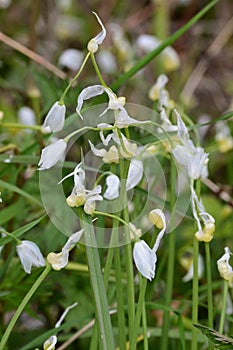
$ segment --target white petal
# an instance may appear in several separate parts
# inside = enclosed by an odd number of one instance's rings
[[[70,48],[62,52],[62,53],[59,58],[58,62],[60,66],[66,67],[72,70],[78,70],[80,67],[84,58],[84,55],[82,51],[76,49]]]
[[[28,125],[35,125],[36,123],[36,116],[34,112],[30,107],[24,106],[20,108],[18,112],[18,118],[21,124]]]
[[[110,175],[106,178],[106,182],[107,188],[104,194],[104,198],[109,199],[107,200],[112,200],[118,198],[119,196],[120,181],[118,177],[119,176],[112,174],[114,175]]]
[[[157,257],[154,251],[149,247],[145,241],[141,240],[140,241],[135,243],[133,251],[133,256],[136,267],[143,276],[151,281],[154,277],[155,276],[155,272]]]
[[[95,85],[88,87],[82,90],[78,97],[78,102],[76,110],[82,120],[83,118],[80,112],[81,109],[83,104],[83,101],[87,100],[91,98],[102,94],[106,89],[101,85]]]
[[[136,42],[137,47],[145,52],[149,53],[150,52],[157,48],[160,45],[161,41],[159,39],[152,35],[146,34],[141,34],[138,38]]]
[[[60,105],[59,102],[55,102],[48,113],[45,119],[43,124],[43,128],[45,128],[49,127],[52,133],[53,132],[57,132],[63,129],[65,119],[65,115],[66,109],[65,105]]]
[[[103,197],[101,195],[97,194],[92,196],[87,199],[84,205],[84,210],[87,214],[91,215],[94,212],[95,208],[95,201],[102,201],[103,199]]]
[[[89,143],[92,151],[94,155],[98,156],[99,157],[104,157],[105,153],[106,155],[106,150],[104,149],[98,149],[93,145],[91,141],[88,140]]]
[[[154,209],[154,213],[155,211],[160,217],[163,223],[163,227],[159,233],[156,239],[156,241],[153,247],[153,251],[156,252],[158,249],[161,241],[163,237],[166,230],[167,225],[166,224],[166,219],[164,214],[162,210],[160,209]]]
[[[43,350],[51,350],[55,349],[55,346],[57,342],[57,337],[55,335],[51,336],[48,340],[46,340],[43,345]]]
[[[66,243],[62,249],[62,252],[69,251],[71,250],[80,239],[82,235],[84,230],[82,228],[80,231],[76,232],[70,236]]]
[[[96,17],[98,22],[101,26],[102,30],[99,34],[90,40],[87,47],[90,52],[94,53],[98,50],[98,46],[102,43],[106,36],[106,30],[103,24],[98,15],[94,12],[93,13]]]
[[[56,142],[44,148],[42,151],[41,157],[38,166],[40,167],[39,170],[43,170],[51,168],[53,166],[64,156],[67,145],[67,143],[62,139],[61,139]]]
[[[63,268],[68,264],[69,255],[69,251],[65,250],[65,251],[57,253],[52,252],[48,254],[47,259],[48,261],[51,265],[53,269],[58,271]]]
[[[115,125],[119,128],[125,128],[131,125],[136,125],[141,123],[143,123],[139,121],[130,117],[127,112],[125,108],[121,106],[119,107],[120,111],[115,117]]]
[[[142,162],[138,160],[132,159],[130,163],[127,180],[126,183],[126,189],[127,191],[133,188],[141,181],[143,174],[143,164]]]
[[[26,273],[30,274],[31,272],[31,267],[33,266],[40,267],[45,265],[45,262],[40,250],[36,244],[30,241],[24,240],[23,239],[22,243],[16,246],[16,250],[24,269]]]

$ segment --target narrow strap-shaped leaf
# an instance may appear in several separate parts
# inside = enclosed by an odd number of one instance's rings
[[[148,63],[161,53],[165,48],[171,45],[180,37],[186,32],[202,17],[219,1],[217,0],[213,0],[201,10],[188,22],[181,28],[174,33],[161,43],[156,49],[152,51],[141,59],[129,70],[125,73],[123,74],[112,84],[111,89],[115,91],[132,77],[140,70],[145,67]]]

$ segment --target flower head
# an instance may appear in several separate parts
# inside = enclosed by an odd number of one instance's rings
[[[154,278],[157,258],[156,253],[149,247],[145,241],[141,240],[137,242],[136,242],[134,246],[133,252],[133,256],[135,264],[138,270],[143,276],[151,281]]]
[[[102,43],[106,36],[106,30],[103,24],[98,15],[94,12],[93,13],[96,17],[98,22],[100,25],[102,29],[102,31],[96,36],[89,41],[87,47],[89,52],[94,53],[98,51],[98,48],[101,43],[102,45]]]
[[[65,267],[68,263],[69,255],[69,251],[74,248],[74,247],[76,244],[80,239],[83,232],[83,229],[71,235],[62,249],[62,251],[58,253],[50,252],[47,257],[48,262],[49,262],[54,270],[59,270]]]
[[[81,65],[84,58],[84,55],[82,51],[76,49],[70,48],[65,50],[64,50],[60,56],[58,62],[60,66],[66,67],[74,71],[79,69]]]
[[[52,132],[57,132],[63,129],[65,118],[66,106],[57,101],[58,102],[55,102],[49,111],[44,121],[43,126],[44,129],[47,128]]]
[[[232,286],[233,288],[233,271],[232,267],[229,263],[231,253],[229,248],[225,246],[224,251],[225,249],[225,253],[217,262],[217,266],[221,277],[228,281],[231,288]]]
[[[63,139],[59,139],[59,140],[52,144],[44,148],[42,151],[41,157],[39,162],[38,165],[40,167],[39,170],[43,170],[48,169],[55,165],[58,161],[62,159],[64,155],[66,150],[67,144]]]
[[[201,200],[199,200],[196,193],[192,186],[191,187],[191,201],[194,219],[195,219],[197,224],[198,230],[195,234],[195,238],[196,237],[198,241],[209,242],[212,240],[214,231],[215,231],[215,219],[208,213],[207,213]],[[202,226],[202,222],[204,226],[203,228]]]
[[[24,269],[26,273],[30,274],[32,266],[40,267],[45,266],[45,261],[42,255],[38,246],[33,242],[27,240],[23,240],[21,243],[16,246],[16,250]]]
[[[100,185],[96,186],[93,190],[87,190],[84,185],[85,179],[85,173],[81,166],[82,166],[82,163],[79,163],[76,167],[74,171],[63,178],[59,183],[60,183],[70,176],[74,175],[74,187],[70,195],[71,196],[68,196],[66,200],[67,204],[71,207],[78,207],[84,205],[84,210],[86,213],[91,215],[94,212],[95,208],[95,201],[99,201],[103,200],[103,198],[100,194],[102,189]]]

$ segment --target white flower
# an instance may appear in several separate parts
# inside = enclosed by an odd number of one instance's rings
[[[27,240],[23,240],[21,243],[16,246],[16,250],[24,269],[26,273],[30,274],[31,272],[31,267],[33,266],[40,267],[45,266],[45,262],[40,250],[36,244],[32,242]]]
[[[65,118],[66,106],[58,101],[56,102],[55,102],[49,111],[45,119],[43,124],[43,128],[49,128],[51,132],[57,132],[63,129]]]
[[[137,242],[136,242],[134,246],[133,252],[133,256],[135,264],[139,272],[146,278],[151,281],[154,278],[155,274],[155,270],[157,258],[156,253],[149,247],[145,241],[141,240]]]
[[[195,147],[195,146],[189,136],[188,130],[185,125],[177,111],[175,111],[177,118],[177,124],[178,130],[177,134],[182,145],[178,145],[171,151],[178,165],[180,165],[187,174],[190,179],[195,180],[201,177],[206,177],[208,172],[207,171],[208,155],[203,148],[199,147]]]
[[[154,250],[155,254],[158,249],[161,241],[166,230],[166,219],[164,214],[162,210],[160,209],[153,209],[149,214],[149,219],[156,227],[160,229],[160,231],[156,239],[155,243],[153,247],[153,252]]]
[[[141,181],[143,174],[143,166],[142,162],[138,160],[132,159],[130,162],[130,164],[126,182],[126,191],[128,191],[137,186],[137,184]],[[118,198],[119,196],[120,180],[117,175],[111,174],[113,175],[109,175],[106,179],[106,182],[107,188],[104,194],[104,198],[111,200]]]
[[[137,186],[137,184],[141,181],[143,174],[143,164],[141,161],[134,159],[133,158],[130,162],[130,164],[127,178],[126,185],[126,189],[127,191]]]
[[[191,201],[193,213],[193,215],[196,221],[198,228],[198,230],[195,234],[195,238],[196,237],[198,241],[209,242],[212,240],[214,231],[215,231],[215,219],[208,213],[207,213],[201,200],[199,200],[192,186],[191,187]],[[204,227],[202,228],[201,220],[203,221]]]
[[[43,346],[43,350],[55,350],[55,346],[57,342],[57,337],[54,335],[49,338],[49,339],[44,342]],[[55,325],[55,328],[61,327],[60,326],[68,312],[78,304],[76,301],[75,303],[67,307]]]
[[[119,128],[125,128],[131,125],[137,125],[146,121],[142,122],[130,117],[127,111],[124,107],[125,103],[125,97],[117,97],[115,93],[109,88],[107,88],[101,85],[94,85],[83,89],[79,95],[78,100],[77,106],[76,110],[82,120],[83,118],[80,112],[82,108],[84,101],[96,96],[103,94],[104,92],[108,94],[109,100],[108,106],[100,116],[100,117],[104,115],[108,110],[118,111],[118,113],[115,113],[115,126]]]
[[[54,335],[52,336],[44,342],[43,346],[43,350],[55,350],[55,346],[57,342],[57,337]]]
[[[83,229],[71,235],[62,249],[62,251],[58,253],[54,253],[52,252],[48,254],[47,259],[48,261],[51,265],[54,270],[59,270],[65,267],[68,263],[69,255],[69,251],[74,248],[74,247],[76,244],[80,239],[83,232]]]
[[[76,49],[70,48],[62,52],[62,53],[59,58],[58,62],[60,66],[66,67],[74,71],[79,69],[81,65],[84,58],[84,55],[82,51]]]
[[[189,267],[187,272],[183,278],[182,279],[183,282],[187,282],[193,279],[194,273],[193,263],[193,259],[192,257],[189,263]],[[204,265],[202,256],[199,253],[198,255],[198,278],[201,278],[202,275],[204,270]]]
[[[177,126],[172,124],[167,115],[166,111],[164,107],[161,107],[160,112],[160,118],[162,122],[161,127],[163,128],[158,128],[158,132],[160,133],[164,130],[168,132],[173,132],[178,130],[178,128]]]
[[[103,72],[107,74],[112,74],[116,72],[117,70],[117,63],[115,57],[111,51],[106,50],[102,50],[97,53],[96,58],[98,64],[101,72]]]
[[[155,209],[154,208],[152,218],[153,216],[153,222],[156,214],[156,223],[158,223],[158,215],[160,219],[162,224],[158,225],[162,228],[158,235],[156,239],[156,241],[152,249],[148,246],[146,242],[141,240],[140,241],[135,243],[133,251],[133,255],[135,264],[140,273],[146,278],[150,280],[154,278],[156,265],[157,257],[156,253],[159,247],[162,238],[165,232],[166,228],[166,222],[164,213],[159,209]],[[150,219],[151,217],[151,211],[150,213]],[[155,224],[154,222],[152,223]]]
[[[92,151],[94,155],[99,156],[97,157],[102,157],[103,161],[108,164],[114,163],[118,164],[119,162],[119,156],[118,151],[115,145],[112,145],[109,149],[108,151],[104,149],[98,149],[88,140],[89,143]]]
[[[107,188],[103,196],[105,196],[103,197],[109,200],[112,200],[118,198],[119,196],[120,181],[117,175],[112,174],[112,175],[107,176],[106,181]]]
[[[167,91],[166,89],[165,91],[165,85],[167,84],[168,80],[167,76],[165,74],[161,74],[157,79],[156,83],[150,88],[149,93],[149,98],[154,101],[159,100],[162,98],[162,101],[160,101],[160,104],[165,106],[166,108],[168,105],[169,95]]]
[[[18,118],[21,124],[32,126],[36,124],[36,117],[34,112],[30,107],[24,106],[18,110]]]
[[[229,263],[231,253],[229,248],[225,246],[224,251],[225,249],[225,253],[217,262],[217,266],[221,277],[228,281],[230,286],[233,287],[233,271],[232,267]]]
[[[67,143],[62,139],[60,139],[53,144],[52,144],[44,148],[42,151],[41,157],[38,166],[40,167],[39,170],[43,170],[48,169],[55,165],[59,160],[61,160],[65,153],[66,147],[67,147]]]
[[[106,36],[106,30],[103,24],[98,15],[94,12],[93,13],[96,17],[98,22],[100,25],[102,29],[102,31],[96,36],[89,41],[87,46],[88,50],[89,51],[93,53],[97,52],[98,48],[99,45],[102,44],[102,43]]]
[[[170,46],[167,46],[161,53],[161,61],[165,70],[168,71],[172,71],[176,69],[180,66],[180,60],[179,56],[175,50]],[[152,35],[145,34],[141,34],[138,38],[136,43],[138,48],[143,51],[147,53],[148,53],[156,49],[162,42],[161,40],[156,37]]]
[[[80,162],[76,167],[74,171],[62,179],[59,183],[63,182],[65,179],[73,175],[74,175],[74,187],[72,191],[70,196],[68,196],[66,200],[68,205],[72,207],[78,207],[84,205],[84,210],[86,213],[91,215],[94,212],[95,208],[95,201],[99,201],[103,200],[103,198],[100,194],[102,189],[100,185],[96,186],[93,190],[87,190],[84,185],[85,179],[85,173],[83,169],[81,168],[82,164]]]
[[[233,147],[233,137],[231,136],[231,132],[229,127],[228,126],[227,122],[222,121],[218,121],[215,125],[216,132],[215,137],[215,139],[216,141],[220,152],[224,153],[232,149]]]

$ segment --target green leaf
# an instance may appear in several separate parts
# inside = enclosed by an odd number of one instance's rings
[[[217,0],[213,0],[200,11],[188,22],[173,34],[161,43],[156,49],[152,51],[141,59],[128,71],[122,75],[112,84],[111,88],[115,91],[133,76],[140,70],[143,68],[151,61],[157,56],[167,47],[171,45],[179,38],[185,33],[202,17],[219,1]]]
[[[24,233],[28,231],[33,227],[39,223],[46,215],[44,215],[35,220],[14,231],[10,233],[13,235],[18,238],[24,234]],[[5,244],[10,242],[12,239],[11,237],[7,236],[8,237],[1,238],[0,241],[0,246],[5,245]]]
[[[14,185],[8,183],[2,180],[0,180],[0,186],[6,189],[7,189],[12,192],[15,192],[24,197],[32,201],[41,207],[43,207],[42,203],[38,200],[23,190]]]
[[[229,349],[233,349],[233,338],[230,338],[221,334],[214,330],[206,326],[198,324],[194,324],[194,326],[206,336],[213,344],[217,349],[224,349],[222,350]]]

